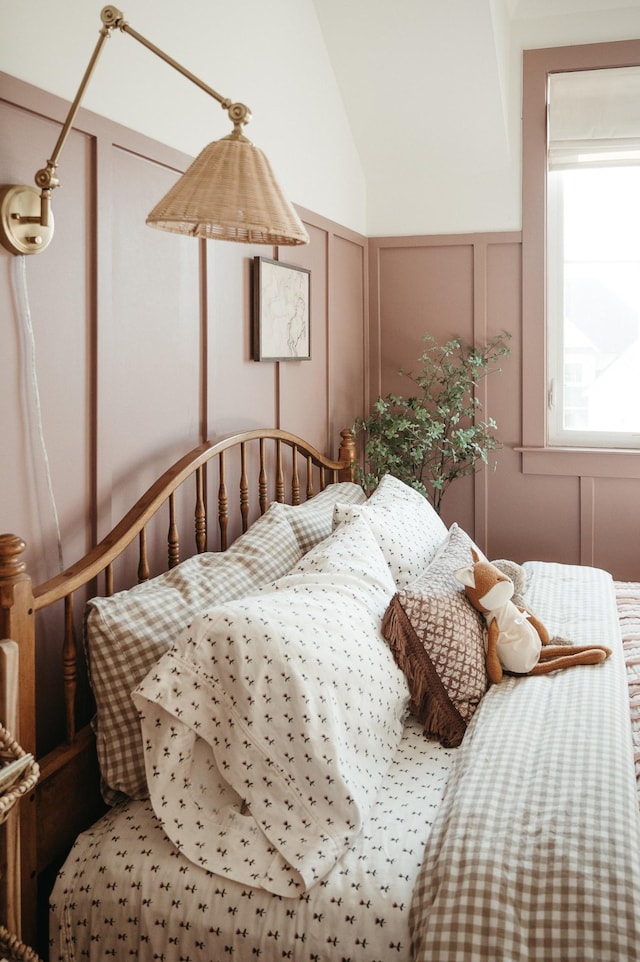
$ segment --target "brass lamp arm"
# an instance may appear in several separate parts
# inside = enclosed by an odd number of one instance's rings
[[[251,111],[247,106],[241,103],[235,103],[223,96],[129,25],[123,18],[123,14],[114,7],[107,6],[103,10],[101,15],[105,24],[113,17],[113,26],[117,26],[121,31],[128,34],[202,90],[220,103],[223,108],[227,110],[230,119],[234,125],[234,136],[241,136],[243,126],[251,120]]]
[[[182,65],[163,51],[133,28],[123,18],[123,14],[115,8],[109,6],[104,8],[101,15],[104,23],[109,23],[131,36],[157,56],[179,72],[193,83],[220,103],[222,107],[228,110],[232,107],[232,100],[224,97]],[[109,19],[113,17],[113,22]]]
[[[129,25],[121,11],[113,6],[105,6],[101,12],[102,27],[99,38],[67,116],[51,156],[45,167],[37,171],[34,182],[41,190],[41,217],[30,217],[28,221],[38,223],[44,227],[49,227],[50,211],[50,192],[61,183],[56,174],[57,162],[79,109],[84,93],[93,73],[104,44],[115,27],[132,37],[221,104],[228,112],[234,127],[234,136],[242,136],[242,126],[251,119],[251,112],[245,105],[233,102],[228,98],[224,97]]]
[[[51,190],[59,185],[59,180],[56,174],[57,162],[76,116],[86,88],[93,73],[104,44],[111,34],[112,27],[105,24],[100,31],[100,36],[68,113],[50,159],[45,167],[37,171],[34,179],[37,186],[41,188],[41,213],[39,218],[29,218],[44,227],[48,227],[50,222],[50,196]]]

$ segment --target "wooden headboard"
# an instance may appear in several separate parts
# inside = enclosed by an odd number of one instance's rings
[[[337,480],[355,480],[356,443],[348,429],[342,431],[338,459],[331,459],[295,435],[278,429],[257,429],[199,445],[182,458],[153,483],[121,521],[86,556],[60,574],[34,587],[23,557],[26,546],[20,537],[12,534],[0,535],[0,638],[14,639],[19,649],[19,740],[22,747],[38,757],[41,774],[39,784],[20,806],[22,938],[29,944],[46,945],[46,902],[53,875],[77,835],[99,816],[104,808],[99,792],[99,776],[92,729],[78,714],[81,648],[77,641],[86,599],[99,594],[107,595],[173,567],[190,554],[223,549],[274,501],[298,504]],[[47,683],[60,686],[64,693],[64,738],[44,753],[38,753],[38,716],[36,696],[36,662],[40,649],[39,624],[56,609],[54,624],[61,626],[58,676]],[[181,529],[187,515],[193,525],[194,547],[185,553]],[[157,571],[158,517],[166,535],[166,557]],[[137,561],[133,567],[124,561],[126,551],[137,539]],[[215,522],[211,522],[208,504],[215,504]],[[38,904],[41,912],[38,938]]]

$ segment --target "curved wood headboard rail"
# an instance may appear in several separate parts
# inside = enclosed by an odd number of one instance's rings
[[[180,459],[159,477],[104,539],[81,560],[33,590],[35,611],[48,606],[88,583],[105,570],[144,529],[150,520],[184,482],[213,459],[236,447],[241,447],[251,441],[278,441],[290,447],[321,469],[321,488],[334,479],[353,480],[355,465],[355,443],[349,429],[341,431],[340,460],[331,460],[293,434],[277,429],[268,430],[260,429],[233,435],[219,441],[202,443]],[[223,530],[226,519],[219,506],[227,507],[224,490],[218,492],[219,515],[218,520]],[[284,490],[281,479],[282,465],[279,458],[277,482],[280,486],[275,500],[284,501]],[[265,453],[263,448],[260,455],[261,473],[265,484]],[[260,508],[263,513],[268,505],[265,488],[261,498]],[[314,495],[314,488],[306,487],[306,499]],[[170,566],[178,562],[174,556],[170,560]],[[204,542],[200,542],[199,551],[205,550]],[[3,558],[0,546],[0,573]],[[247,516],[246,512],[243,517],[245,531]],[[292,503],[299,503],[300,498],[293,498]]]
[[[357,451],[350,429],[341,432],[338,460],[329,458],[295,434],[278,429],[255,429],[199,445],[170,466],[144,493],[116,526],[84,557],[64,571],[34,588],[23,556],[26,546],[21,537],[0,533],[0,639],[11,638],[19,645],[19,740],[24,750],[36,753],[36,638],[35,615],[60,602],[64,605],[60,682],[52,678],[51,685],[62,684],[64,692],[66,741],[39,759],[42,778],[29,800],[21,805],[22,897],[24,940],[34,943],[38,875],[63,854],[77,833],[93,821],[99,806],[87,790],[87,779],[96,781],[95,752],[89,727],[76,733],[77,649],[73,595],[81,589],[93,590],[97,577],[104,575],[104,595],[114,593],[113,564],[137,537],[139,542],[137,581],[147,580],[150,569],[147,547],[147,525],[168,503],[167,569],[180,562],[180,546],[175,495],[187,479],[195,477],[194,529],[196,553],[207,549],[208,518],[205,471],[210,463],[217,462],[216,514],[220,549],[226,549],[229,523],[233,521],[235,530],[247,528],[252,510],[266,511],[270,493],[278,500],[295,504],[314,496],[314,476],[320,490],[335,480],[355,480]],[[227,478],[231,465],[239,485],[230,502]],[[282,448],[290,448],[286,467]],[[250,489],[248,472],[254,482]]]

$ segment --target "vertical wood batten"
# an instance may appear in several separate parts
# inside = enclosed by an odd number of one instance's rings
[[[490,336],[489,328],[488,305],[488,251],[489,241],[480,238],[472,242],[473,302],[472,328],[474,345],[486,344]],[[486,465],[480,465],[474,475],[474,538],[483,552],[488,553],[488,511],[489,495],[488,470]],[[489,396],[487,378],[483,378],[474,391],[480,403],[482,412],[488,412],[488,401]]]

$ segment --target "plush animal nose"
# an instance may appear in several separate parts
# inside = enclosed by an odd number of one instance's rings
[[[511,599],[513,592],[513,585],[508,577],[503,577],[497,579],[490,589],[479,599],[484,608],[490,611],[500,607]]]

